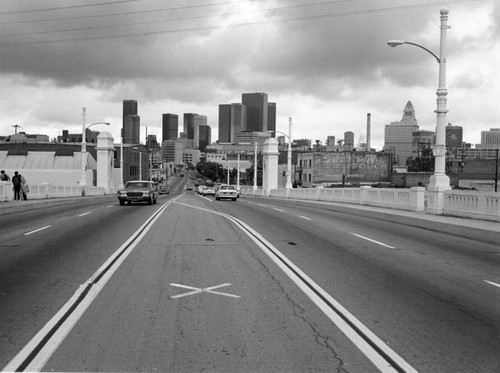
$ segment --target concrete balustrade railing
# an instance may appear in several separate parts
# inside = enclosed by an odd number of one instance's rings
[[[374,188],[368,186],[364,186],[359,188],[302,188],[286,190],[287,189],[275,189],[271,190],[267,193],[260,189],[255,190],[251,189],[242,189],[242,195],[265,196],[280,198],[298,199],[309,200],[336,202],[375,206],[414,211],[425,211],[425,188],[421,187],[415,187],[410,189]]]
[[[268,191],[260,189],[254,190],[249,188],[241,190],[242,195],[322,201],[372,206],[419,212],[426,211],[426,190],[422,187],[415,187],[408,189],[359,187],[361,188],[301,188],[288,190],[284,189],[275,189]],[[452,190],[444,192],[445,198],[443,215],[456,216],[500,222],[500,193],[491,193],[472,191],[461,191]]]
[[[71,197],[92,196],[96,196],[115,193],[114,189],[107,193],[104,187],[87,186],[83,187],[77,186],[57,186],[45,184],[38,185],[29,185],[28,199],[43,199],[54,198]],[[11,201],[14,197],[12,183],[10,182],[0,181],[0,201]]]
[[[444,209],[444,214],[463,217],[496,221],[500,222],[500,193],[494,193],[471,191],[458,191],[454,190],[445,192]]]

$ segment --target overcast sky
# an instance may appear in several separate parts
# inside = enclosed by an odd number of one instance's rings
[[[82,127],[81,108],[87,108],[87,123],[110,121],[112,126],[92,127],[110,132],[118,144],[122,120],[122,100],[137,99],[141,121],[141,140],[145,140],[146,130],[160,139],[162,113],[178,113],[182,130],[182,114],[188,112],[207,116],[214,141],[218,139],[218,104],[240,102],[242,93],[265,92],[277,106],[277,130],[288,133],[288,117],[293,120],[292,137],[324,141],[330,135],[342,140],[345,131],[354,131],[356,143],[366,141],[366,113],[372,113],[372,146],[382,149],[385,125],[401,119],[404,106],[409,100],[413,103],[420,129],[435,130],[436,91],[438,82],[438,65],[431,55],[413,46],[387,47],[387,40],[399,39],[418,43],[439,54],[440,9],[449,8],[447,56],[448,122],[464,127],[464,141],[480,143],[480,131],[500,127],[500,75],[499,0],[450,1],[412,0],[177,0],[0,0],[0,7],[0,135],[13,134],[16,123],[28,134],[47,134],[52,138],[62,134],[63,129],[79,134]]]

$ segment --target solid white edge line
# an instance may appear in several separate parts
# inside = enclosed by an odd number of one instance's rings
[[[78,217],[87,216],[85,215],[91,214],[90,210],[89,212],[81,213],[83,214],[78,215]]]
[[[351,234],[355,236],[369,241],[377,244],[391,249],[395,249],[395,247],[388,245],[383,243],[358,234],[352,233]]]
[[[485,280],[484,281],[484,282],[489,284],[500,288],[500,284],[497,284],[497,283]]]
[[[299,219],[300,218],[311,221],[313,219],[303,216],[299,215]]]
[[[161,207],[162,211],[156,215],[154,219],[149,219],[123,244],[108,259],[86,282],[82,284],[70,299],[56,314],[1,371],[15,371],[26,359],[29,355],[72,306],[88,285],[94,281],[125,247],[135,240],[135,241],[120,257],[98,282],[91,287],[87,295],[58,329],[44,346],[24,370],[32,372],[40,372],[44,366],[90,305],[116,270],[137,245],[166,209],[175,200],[171,200]],[[144,230],[139,236],[135,237],[135,235],[144,228]]]
[[[276,208],[272,208],[275,210],[280,212],[284,212],[284,210]]]
[[[52,227],[52,225],[50,225],[43,227],[26,233],[23,235],[27,236],[32,234],[46,229]]]
[[[225,217],[235,223],[260,249],[294,282],[355,345],[381,372],[396,372],[398,371],[369,344],[343,319],[300,279],[290,268],[291,268],[309,283],[325,299],[330,303],[366,336],[381,350],[401,367],[406,373],[417,373],[417,371],[385,343],[372,332],[353,315],[303,272],[276,248],[252,228],[242,221],[230,215],[195,206],[176,202],[179,204]],[[275,256],[279,256],[280,260]]]

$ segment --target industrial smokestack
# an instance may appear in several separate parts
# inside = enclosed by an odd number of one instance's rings
[[[371,149],[371,143],[370,145],[371,137],[371,114],[369,113],[367,113],[367,132],[366,147],[367,151],[370,151]]]

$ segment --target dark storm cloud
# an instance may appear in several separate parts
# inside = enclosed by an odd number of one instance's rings
[[[224,30],[209,27],[224,24],[226,11],[235,12],[241,6],[162,13],[153,17],[168,18],[185,17],[187,21],[168,24],[158,23],[139,25],[153,19],[151,13],[105,19],[88,18],[62,22],[1,25],[2,35],[8,33],[46,31],[71,28],[102,27],[113,22],[117,25],[129,22],[129,27],[77,31],[58,34],[35,34],[10,38],[0,38],[0,43],[10,40],[36,41],[32,44],[4,46],[0,66],[3,74],[16,73],[33,79],[50,80],[60,87],[85,86],[109,88],[125,87],[125,91],[133,93],[134,89],[149,98],[199,102],[225,92],[274,89],[278,92],[294,92],[326,98],[341,97],[345,87],[350,85],[355,89],[367,89],[380,83],[382,77],[403,86],[427,85],[436,78],[435,62],[421,51],[407,47],[389,48],[385,43],[392,38],[418,42],[419,35],[433,29],[436,35],[429,41],[424,39],[429,49],[436,50],[439,43],[439,6],[396,10],[397,6],[431,3],[433,1],[401,1],[379,0],[368,1],[333,2],[327,6],[296,8],[291,6],[305,3],[298,1],[253,2],[253,9],[268,5],[269,13],[262,13],[249,25],[241,27],[229,27]],[[61,17],[97,14],[104,12],[141,11],[146,6],[151,8],[165,6],[165,2],[149,1],[105,8],[73,9],[57,12]],[[36,42],[41,40],[86,37],[90,40],[46,43]],[[21,9],[33,3],[9,1],[5,9]],[[36,2],[38,8],[62,6],[60,1]],[[450,42],[450,54],[458,52],[461,47]],[[49,17],[55,14],[35,13],[28,17]],[[195,18],[206,14],[219,14],[219,18]],[[190,2],[173,1],[168,6],[181,6]],[[288,21],[267,24],[259,22],[278,19]],[[450,22],[453,23],[453,4],[451,4]],[[177,28],[186,31],[173,33],[168,32]],[[79,3],[67,0],[65,6]],[[133,35],[129,37],[115,37],[128,34]],[[29,16],[21,14],[18,19]],[[287,8],[279,11],[270,9]]]

